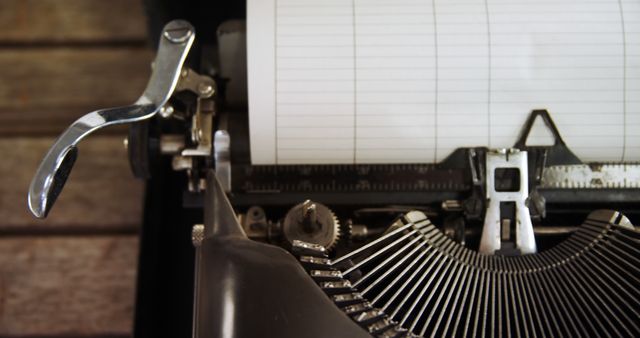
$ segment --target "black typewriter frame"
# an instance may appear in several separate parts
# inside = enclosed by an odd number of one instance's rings
[[[170,158],[148,160],[146,157],[142,163],[153,162],[153,168],[144,168],[154,172],[146,182],[143,221],[140,236],[140,246],[135,304],[134,337],[188,337],[192,336],[194,275],[194,249],[191,239],[191,228],[194,223],[202,223],[202,208],[183,208],[182,196],[186,181],[183,173],[176,172],[171,169]],[[200,57],[203,43],[216,44],[216,28],[220,23],[230,19],[245,18],[246,6],[245,1],[199,0],[143,0],[147,17],[150,44],[155,46],[163,26],[168,22],[175,19],[186,19],[195,26],[198,36],[187,62],[197,70],[201,62]],[[136,129],[143,144],[153,148],[155,144],[141,136],[140,130]],[[157,126],[149,125],[135,128],[153,128]]]
[[[150,172],[146,185],[143,221],[140,237],[134,331],[134,337],[187,337],[192,335],[194,318],[194,284],[195,252],[191,239],[191,231],[193,224],[203,223],[203,196],[184,193],[187,180],[184,173],[172,170],[169,158],[147,158],[145,150],[133,148],[132,163],[134,170]],[[186,19],[196,27],[197,40],[187,62],[195,69],[201,69],[201,56],[206,53],[202,45],[216,45],[216,29],[221,23],[230,19],[244,19],[246,10],[245,1],[197,0],[178,1],[174,0],[144,0],[147,16],[150,42],[155,43],[164,23],[174,19]],[[276,198],[272,195],[238,193],[231,198],[234,205],[245,206],[264,203],[265,199],[270,199],[271,204],[288,205],[301,199],[295,193]],[[390,199],[402,204],[402,198],[409,202],[417,196],[423,201],[431,195],[427,192],[413,194],[387,193],[379,195],[367,193],[358,193],[369,203],[383,205]],[[151,122],[131,128],[131,137],[138,137],[138,145],[152,149],[159,147],[153,140],[146,137],[148,132],[158,131],[161,127]],[[611,196],[618,200],[612,208],[620,207],[637,224],[640,210],[634,208],[630,210],[630,201],[640,201],[640,188],[623,198],[611,191]],[[555,149],[546,160],[566,163],[579,163],[578,159],[562,144],[556,144]],[[544,193],[548,201],[547,208],[562,208],[569,196],[564,191],[549,191]],[[584,202],[578,207],[586,214],[593,201],[605,198],[602,191],[584,194]],[[249,166],[245,143],[235,158],[244,158],[235,169],[234,177],[242,176],[242,170]],[[450,157],[448,165],[461,168],[465,166],[465,154],[461,153]],[[327,193],[321,199],[325,201],[332,200],[339,204],[349,204],[340,193]],[[527,149],[530,153],[530,174],[535,172],[538,149],[532,147]],[[516,147],[525,148],[526,135],[531,127],[530,123],[523,130],[525,135],[516,143]],[[247,124],[241,119],[233,122],[242,127]],[[555,129],[554,136],[559,140],[559,135]],[[436,193],[431,197],[435,201]],[[353,194],[348,199],[353,200]]]

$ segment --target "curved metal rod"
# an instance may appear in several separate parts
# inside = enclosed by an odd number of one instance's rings
[[[28,200],[29,209],[38,218],[46,217],[63,187],[75,161],[77,154],[76,144],[88,135],[97,130],[111,125],[131,123],[151,118],[165,105],[175,90],[183,65],[194,39],[194,29],[187,21],[176,20],[167,24],[163,30],[150,79],[142,96],[132,105],[121,107],[98,110],[85,115],[69,126],[55,142],[43,159],[30,185]]]

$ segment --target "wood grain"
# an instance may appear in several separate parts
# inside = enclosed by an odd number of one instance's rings
[[[0,5],[0,43],[27,44],[61,42],[66,43],[89,42],[94,43],[98,42],[137,41],[142,42],[146,40],[146,31],[142,0],[1,0]]]
[[[46,220],[37,220],[27,211],[26,200],[29,183],[41,159],[54,140],[73,120],[94,109],[130,104],[140,95],[148,80],[153,52],[147,48],[146,20],[141,0],[0,0],[0,171],[0,337],[126,337],[131,335],[138,245],[137,235],[142,215],[143,183],[133,178],[122,142],[122,128],[111,129],[83,140],[79,146],[79,157],[63,192]]]
[[[9,136],[31,134],[57,135],[77,118],[95,109],[132,104],[144,90],[149,77],[152,52],[145,48],[107,48],[73,49],[64,48],[47,50],[16,49],[0,50],[0,74],[2,74],[0,89],[0,136]]]
[[[62,337],[127,335],[131,333],[134,302],[134,294],[138,241],[134,236],[71,237],[22,237],[14,238],[0,237],[0,336],[55,336]]]
[[[0,153],[4,159],[0,163],[0,233],[56,233],[135,232],[141,224],[143,196],[143,182],[134,178],[130,171],[126,150],[123,146],[123,136],[94,136],[83,140],[79,145],[79,154],[78,159],[63,191],[47,219],[43,220],[36,219],[28,212],[26,200],[29,183],[40,161],[54,140],[53,138],[0,138]]]

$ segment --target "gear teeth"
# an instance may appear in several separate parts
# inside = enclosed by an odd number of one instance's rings
[[[328,251],[332,251],[340,241],[342,237],[341,230],[342,232],[342,228],[338,219],[335,214],[332,211],[331,214],[333,219],[334,227],[334,235],[333,240],[329,243],[331,244],[327,245],[325,249]]]
[[[347,244],[351,244],[353,237],[352,238],[353,232],[353,223],[351,219],[348,219],[342,227],[342,231],[344,235],[344,242]]]
[[[617,164],[601,163],[590,163],[592,164],[568,165],[561,165],[551,166],[544,169],[541,185],[542,188],[577,189],[620,189],[635,188],[640,186],[640,164],[636,163]]]
[[[307,199],[306,201],[295,206],[288,211],[283,221],[282,229],[283,237],[295,247],[295,242],[302,242],[308,244],[312,243],[321,248],[327,253],[333,250],[342,237],[342,228],[338,219],[332,210],[325,205]],[[314,222],[321,226],[316,229],[311,229],[313,236],[304,233],[301,229],[304,220]],[[296,249],[301,250],[301,248]]]

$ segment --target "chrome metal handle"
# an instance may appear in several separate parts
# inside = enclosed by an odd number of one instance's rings
[[[151,118],[165,105],[173,93],[177,85],[183,65],[194,39],[195,34],[193,26],[184,20],[176,20],[168,23],[163,30],[150,79],[144,92],[134,104],[127,106],[97,110],[83,116],[70,125],[55,142],[43,159],[30,185],[28,200],[29,209],[38,218],[45,218],[63,188],[77,156],[77,143],[92,132],[111,125],[131,123]]]

